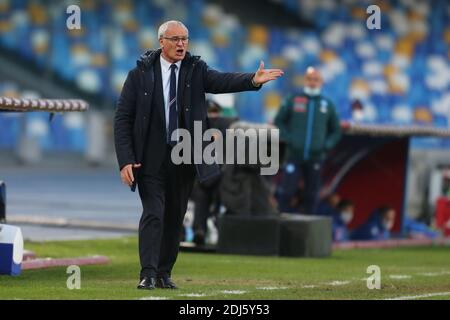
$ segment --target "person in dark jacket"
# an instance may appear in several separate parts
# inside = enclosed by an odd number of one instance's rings
[[[332,193],[320,202],[316,211],[316,215],[327,216],[331,216],[337,212],[337,207],[339,204],[341,200],[340,196],[336,193]]]
[[[349,233],[348,226],[351,222],[353,218],[354,214],[354,207],[353,202],[347,199],[342,199],[339,203],[336,208],[336,212],[332,214],[332,229],[333,241],[340,242],[349,240]]]
[[[347,227],[353,218],[354,205],[351,200],[345,199],[341,200],[339,195],[336,192],[330,195],[320,203],[317,209],[316,215],[325,216],[332,218],[332,235],[333,241],[345,241],[349,239],[348,227]]]
[[[350,233],[350,240],[386,240],[390,238],[390,232],[393,228],[396,214],[394,209],[389,206],[383,206],[373,211],[367,220],[363,224],[359,226]]]
[[[218,213],[220,209],[220,202],[219,189],[221,181],[221,177],[220,177],[210,182],[202,184],[198,182],[194,184],[194,189],[192,193],[192,197],[194,201],[194,218],[193,227],[194,235],[193,242],[197,245],[205,245],[208,230],[207,226],[207,222],[210,217],[215,217]],[[222,107],[216,102],[208,98],[207,103],[207,110],[209,127],[220,130],[223,138],[225,139],[227,130],[233,122],[237,121],[238,119],[234,117],[224,117],[222,114]],[[222,151],[225,160],[225,146]]]
[[[223,167],[223,174],[220,186],[220,193],[221,203],[226,209],[226,214],[251,217],[249,216],[273,216],[278,214],[273,195],[271,179],[266,176],[261,175],[261,169],[265,165],[261,162],[251,163],[249,159],[251,151],[250,148],[250,139],[245,136],[245,132],[252,129],[256,132],[265,132],[276,128],[272,125],[268,124],[253,123],[244,121],[236,121],[229,128],[235,130],[237,134],[241,139],[246,140],[244,152],[247,159],[241,163],[235,159],[234,164],[225,164]],[[271,154],[278,154],[278,143],[271,144],[270,137],[266,142],[268,147],[267,151]],[[262,135],[256,134],[256,140],[259,145]],[[236,156],[238,152],[237,144],[234,144],[235,150],[234,155]]]
[[[304,76],[305,86],[301,91],[286,98],[274,120],[275,125],[280,129],[280,139],[286,143],[286,164],[284,169],[282,182],[278,191],[280,210],[284,212],[295,212],[299,209],[291,207],[292,199],[296,194],[299,184],[299,180],[303,178],[304,194],[304,212],[308,214],[315,214],[319,196],[321,166],[327,152],[337,144],[341,136],[340,122],[334,105],[331,100],[320,94],[323,81],[319,71],[310,66]]]
[[[180,21],[169,21],[162,24],[158,31],[160,49],[146,51],[137,62],[137,66],[128,73],[117,105],[114,122],[114,135],[116,152],[122,180],[134,190],[137,184],[143,208],[143,212],[139,224],[139,251],[141,267],[138,289],[177,288],[171,278],[172,269],[177,257],[182,230],[182,223],[195,175],[202,182],[220,174],[218,164],[186,164],[174,165],[170,152],[176,143],[177,129],[186,129],[193,138],[194,120],[202,123],[202,131],[206,130],[206,110],[205,93],[224,93],[257,90],[265,83],[281,76],[283,72],[278,69],[265,69],[262,60],[256,73],[222,73],[211,68],[198,56],[191,55],[187,50],[189,39],[188,30]],[[192,147],[191,151],[199,152]]]

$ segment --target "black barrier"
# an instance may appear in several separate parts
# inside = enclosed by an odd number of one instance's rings
[[[279,254],[280,256],[303,257],[326,257],[331,255],[332,247],[332,221],[330,217],[293,214],[282,214],[280,221],[280,233]]]
[[[239,254],[250,255],[278,255],[279,234],[278,217],[254,217],[234,215],[226,215],[219,218],[219,236],[217,249],[219,253]]]
[[[219,238],[217,248],[217,252],[222,253],[252,255],[274,255],[294,257],[326,257],[331,255],[332,243],[332,227],[331,218],[320,216],[312,216],[297,214],[281,214],[280,216],[270,217],[230,215],[224,215],[219,218]]]

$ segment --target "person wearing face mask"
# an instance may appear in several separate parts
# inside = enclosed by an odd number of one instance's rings
[[[317,205],[320,186],[320,177],[322,164],[327,152],[337,144],[341,136],[340,122],[333,102],[322,94],[321,90],[323,83],[322,76],[316,68],[308,67],[304,76],[304,89],[285,98],[275,119],[274,124],[280,129],[280,138],[286,145],[286,161],[282,180],[277,193],[279,198],[279,207],[282,212],[299,212],[298,208],[291,207],[291,200],[296,194],[299,180],[303,178],[304,191],[303,212],[307,214],[315,214]]]
[[[339,202],[336,208],[336,212],[332,216],[332,220],[333,240],[338,242],[345,241],[349,239],[348,225],[349,225],[353,218],[353,214],[354,206],[350,200],[344,199]]]
[[[330,217],[337,212],[337,208],[338,204],[342,201],[339,195],[340,194],[334,193],[328,196],[320,202],[316,211],[316,215],[323,216],[330,216]]]
[[[352,231],[350,237],[351,240],[386,240],[390,238],[390,234],[395,222],[395,218],[396,214],[395,209],[389,206],[382,206],[374,211],[369,217],[366,222],[361,225]]]

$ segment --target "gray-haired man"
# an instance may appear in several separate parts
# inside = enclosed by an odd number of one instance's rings
[[[139,289],[176,288],[171,276],[178,252],[183,219],[195,176],[201,181],[205,181],[219,174],[218,166],[204,163],[195,165],[189,164],[174,165],[170,156],[175,141],[169,139],[174,131],[179,128],[187,129],[193,136],[194,121],[201,121],[203,130],[207,130],[205,93],[224,93],[257,90],[265,83],[281,76],[283,72],[278,69],[265,69],[262,61],[256,73],[223,73],[212,69],[198,56],[191,55],[187,50],[189,40],[187,28],[179,21],[168,21],[161,25],[158,32],[160,49],[148,51],[141,56],[135,68],[130,71],[124,85],[116,110],[114,131],[116,152],[123,182],[133,187],[137,182],[143,210],[139,225],[139,250],[141,266]]]

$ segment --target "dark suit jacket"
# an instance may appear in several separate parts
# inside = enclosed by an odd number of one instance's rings
[[[164,114],[153,112],[154,78],[154,66],[159,57],[161,49],[144,53],[137,62],[137,66],[129,72],[117,104],[114,123],[114,134],[116,153],[120,170],[127,164],[142,163],[145,147],[150,147],[155,150],[155,156],[157,156],[162,145],[166,143],[165,139],[161,139],[160,145],[147,146],[147,140],[150,121],[150,117],[160,117],[161,124],[165,124]],[[201,121],[203,132],[207,129],[207,118],[205,93],[228,93],[255,90],[261,88],[252,86],[253,73],[223,73],[210,68],[199,56],[192,56],[188,51],[180,67],[178,82],[177,102],[184,123],[183,127],[189,130],[193,138],[194,121]],[[210,165],[203,163],[195,165],[198,180],[202,182],[221,174],[217,164]],[[161,130],[165,130],[165,125],[163,125]]]

